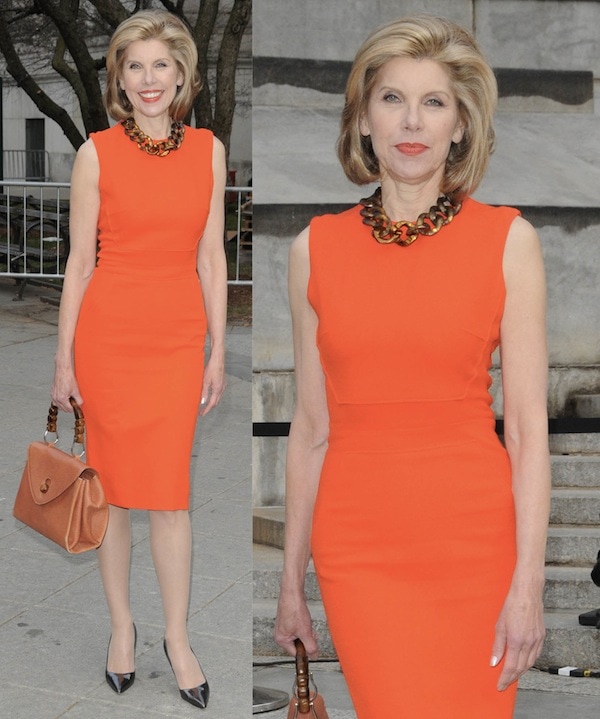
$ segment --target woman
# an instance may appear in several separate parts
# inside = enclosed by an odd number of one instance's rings
[[[433,718],[456,719],[505,719],[512,716],[518,678],[539,656],[544,636],[542,597],[545,539],[549,502],[549,461],[547,441],[544,273],[538,239],[532,227],[512,208],[485,206],[470,199],[487,165],[494,137],[491,121],[497,94],[494,76],[470,34],[454,23],[425,15],[394,21],[372,34],[358,52],[348,82],[337,153],[348,178],[360,185],[379,179],[382,189],[345,213],[315,218],[291,245],[289,275],[298,399],[288,442],[285,557],[275,634],[276,641],[292,654],[294,637],[300,637],[313,658],[318,651],[302,586],[311,549],[331,633],[359,719]],[[497,438],[489,393],[491,354],[501,341],[506,450]]]
[[[191,530],[189,515],[189,466],[198,406],[203,417],[218,404],[224,389],[224,343],[227,285],[223,238],[223,201],[226,171],[224,147],[209,131],[185,127],[182,122],[199,88],[196,47],[183,21],[165,11],[142,11],[125,20],[113,35],[107,55],[106,107],[118,125],[93,135],[79,148],[73,170],[71,196],[71,250],[66,270],[59,317],[59,336],[52,398],[59,407],[68,412],[70,395],[83,404],[88,428],[88,460],[99,472],[110,508],[109,528],[97,555],[110,614],[112,631],[105,675],[110,688],[121,694],[133,684],[136,631],[129,604],[130,508],[149,510],[152,555],[158,577],[166,622],[164,648],[173,669],[183,699],[200,708],[207,706],[209,686],[187,639],[187,612],[190,588]],[[207,328],[210,335],[210,356],[203,373],[203,350]]]

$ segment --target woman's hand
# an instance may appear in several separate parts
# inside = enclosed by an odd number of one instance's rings
[[[309,659],[315,660],[318,656],[318,648],[310,614],[304,596],[286,597],[282,591],[279,598],[274,634],[275,642],[292,656],[296,655],[294,641],[297,637],[303,642]]]
[[[492,654],[491,665],[496,666],[504,656],[504,665],[497,685],[498,691],[503,691],[529,669],[541,654],[545,633],[542,591],[530,588],[525,591],[515,590],[511,588],[498,619]]]
[[[202,399],[199,412],[200,416],[204,416],[220,402],[222,396],[226,386],[225,375],[224,359],[212,353],[205,368],[202,390]]]
[[[72,366],[60,366],[56,365],[54,379],[51,394],[52,401],[62,410],[68,412],[73,412],[73,409],[69,401],[69,397],[73,397],[80,406],[84,403],[80,393]]]

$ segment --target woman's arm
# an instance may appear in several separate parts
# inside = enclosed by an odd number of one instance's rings
[[[70,250],[65,272],[59,312],[57,351],[55,357],[55,372],[52,390],[52,399],[62,410],[71,412],[72,408],[68,397],[73,396],[79,404],[83,402],[75,377],[73,365],[73,343],[76,325],[83,297],[96,264],[97,229],[100,204],[99,183],[99,165],[97,153],[93,141],[88,139],[78,150],[74,164],[71,179],[70,206]]]
[[[503,265],[506,288],[506,301],[501,327],[501,355],[504,408],[505,443],[511,462],[516,518],[517,561],[510,589],[496,627],[496,637],[492,653],[492,665],[504,657],[504,666],[497,687],[502,691],[533,665],[541,651],[545,633],[543,617],[543,594],[546,535],[549,516],[550,492],[550,469],[547,430],[547,358],[545,328],[545,281],[540,243],[535,230],[523,218],[516,218],[511,227],[505,249]]]
[[[213,167],[213,189],[208,218],[198,251],[197,269],[202,288],[210,338],[210,356],[205,368],[202,392],[202,403],[200,414],[205,415],[219,402],[225,388],[225,340],[227,301],[227,267],[224,246],[224,199],[226,176],[225,146],[216,138],[214,139],[212,163]]]
[[[275,641],[292,655],[295,655],[294,640],[297,636],[304,642],[308,655],[314,659],[317,654],[317,644],[305,598],[304,585],[307,566],[310,558],[310,539],[313,510],[324,456],[327,446],[329,421],[326,401],[324,376],[316,343],[317,317],[306,297],[310,267],[308,248],[308,230],[304,230],[292,244],[289,262],[289,292],[293,330],[296,390],[296,406],[289,434],[286,464],[286,498],[284,563],[275,629]]]

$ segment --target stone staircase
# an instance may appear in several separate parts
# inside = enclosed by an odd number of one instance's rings
[[[468,26],[476,18],[477,37],[497,71],[501,98],[496,119],[497,146],[484,181],[474,197],[480,201],[519,207],[541,236],[547,274],[550,364],[549,409],[551,417],[600,417],[600,373],[597,263],[600,232],[600,149],[598,80],[600,69],[596,28],[598,4],[579,0],[552,4],[551,23],[544,4],[531,0],[509,3],[491,0],[462,0],[446,4],[439,1],[438,11]],[[353,49],[364,39],[364,30],[397,15],[397,3],[388,0],[372,5],[354,3],[351,23],[344,23],[348,10],[342,3],[327,4],[313,0],[284,6],[271,0],[256,6],[270,32],[255,37],[253,111],[255,244],[254,347],[254,422],[259,424],[289,422],[293,406],[292,346],[285,271],[289,241],[317,214],[338,211],[370,192],[370,187],[360,192],[345,179],[334,154],[343,102],[343,88]],[[547,548],[546,624],[549,632],[540,664],[600,666],[600,631],[578,625],[578,614],[600,607],[600,589],[591,583],[590,572],[600,547],[600,433],[551,435],[553,490],[551,520]],[[253,455],[254,535],[255,655],[280,655],[271,637],[279,583],[283,541],[283,477],[285,438],[268,434],[256,436]],[[306,590],[324,656],[334,655],[313,571],[309,568]],[[318,34],[305,32],[308,20],[320,29]]]
[[[600,667],[600,632],[594,628],[579,626],[578,614],[600,607],[600,589],[591,582],[590,573],[600,547],[600,434],[591,433],[550,435],[553,486],[550,523],[546,553],[547,579],[545,594],[547,637],[543,653],[538,664],[544,666],[555,664]],[[284,522],[283,507],[263,507],[254,510],[254,655],[279,656],[281,652],[272,640],[273,622],[281,572]],[[308,571],[305,589],[323,657],[335,657],[335,651],[328,632],[315,574],[311,564]],[[600,416],[597,411],[600,395],[584,395],[573,400],[575,416]]]
[[[579,626],[578,614],[600,607],[600,589],[590,580],[590,572],[600,548],[600,434],[581,434],[550,435],[550,446],[552,454],[552,478],[553,484],[550,523],[546,553],[546,583],[545,594],[546,622],[548,631],[543,653],[539,661],[540,666],[553,664],[586,666],[600,666],[600,632],[592,627]],[[576,417],[600,417],[600,395],[573,396],[571,404]]]

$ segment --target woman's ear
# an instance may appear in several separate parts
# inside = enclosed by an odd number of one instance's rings
[[[464,127],[460,120],[456,127],[452,136],[452,142],[456,144],[460,143],[464,136]]]
[[[367,119],[364,113],[360,116],[359,123],[359,129],[362,136],[368,136],[371,134]]]

